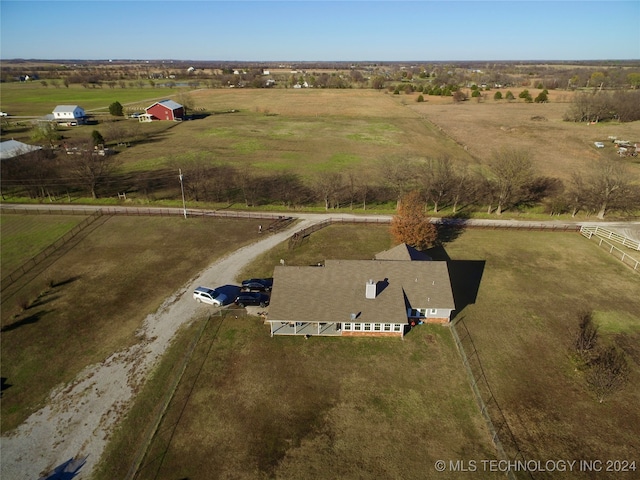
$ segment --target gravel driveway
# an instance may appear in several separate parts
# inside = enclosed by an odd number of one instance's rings
[[[89,366],[69,385],[62,385],[51,393],[49,404],[33,414],[18,428],[0,439],[0,478],[16,480],[34,480],[74,457],[88,457],[80,470],[78,478],[88,478],[99,460],[113,430],[130,406],[135,391],[143,384],[149,372],[165,351],[178,329],[196,316],[198,312],[209,307],[193,302],[191,290],[198,285],[212,285],[233,284],[239,271],[258,255],[274,247],[297,231],[332,217],[346,219],[356,217],[352,215],[295,214],[300,222],[285,231],[267,235],[260,241],[245,247],[217,261],[163,303],[159,310],[146,318],[139,333],[140,342],[125,350],[115,353],[100,364]],[[636,222],[596,223],[617,230],[622,230],[631,237],[640,237],[640,224]],[[470,224],[514,225],[563,224],[556,222],[475,221]],[[371,215],[370,219],[379,221],[390,217]],[[89,212],[97,207],[86,207]]]
[[[125,350],[114,353],[102,363],[90,366],[83,370],[71,384],[60,386],[51,393],[48,405],[33,414],[15,430],[0,439],[1,455],[0,478],[15,480],[34,480],[48,473],[71,458],[88,456],[86,462],[79,471],[78,478],[89,478],[103,451],[115,426],[128,410],[135,392],[144,382],[149,372],[165,351],[177,330],[204,309],[211,308],[193,301],[191,291],[197,285],[211,285],[234,284],[241,269],[258,255],[274,247],[298,230],[324,220],[323,216],[304,218],[290,229],[274,234],[265,235],[264,239],[243,248],[217,261],[163,303],[159,310],[146,318],[139,333],[140,342]]]

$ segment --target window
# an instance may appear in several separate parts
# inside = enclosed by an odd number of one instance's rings
[[[400,324],[394,324],[393,329],[394,332],[400,332],[402,329],[402,325]]]
[[[359,323],[355,323],[354,326],[354,331],[361,331],[362,329],[362,324]]]
[[[384,324],[384,331],[391,331],[391,324]]]
[[[349,323],[344,323],[344,330],[349,331],[351,330],[351,325],[353,324]]]
[[[365,323],[364,326],[364,330],[366,331],[370,331],[371,329],[371,324],[369,323]]]
[[[381,329],[381,324],[376,324],[378,323],[374,324],[374,331],[380,331]]]
[[[436,315],[437,313],[437,309],[432,309],[434,308],[430,309],[430,314],[432,315]]]

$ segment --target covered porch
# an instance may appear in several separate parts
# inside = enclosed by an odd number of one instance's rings
[[[271,336],[277,335],[326,336],[342,336],[342,323],[312,322],[292,322],[270,321],[271,331]]]

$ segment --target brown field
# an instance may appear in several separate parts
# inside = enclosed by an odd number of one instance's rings
[[[86,366],[102,361],[110,355],[136,342],[136,332],[147,315],[156,311],[160,304],[215,259],[249,242],[246,231],[256,231],[259,220],[213,219],[197,219],[187,222],[180,218],[114,217],[103,216],[24,278],[3,292],[1,313],[2,329],[1,339],[3,388],[2,403],[2,432],[12,429],[45,402],[48,394],[56,385],[70,381]],[[41,216],[13,216],[9,219],[12,228],[2,230],[2,253],[16,248],[12,236],[20,237],[23,232],[37,230],[32,226]],[[68,217],[61,216],[60,223],[69,224]],[[26,228],[16,227],[21,218]]]
[[[190,92],[196,111],[205,113],[202,118],[180,123],[156,122],[146,125],[130,119],[66,129],[61,132],[69,140],[88,138],[95,128],[108,137],[113,129],[127,132],[132,141],[131,148],[119,148],[117,158],[125,175],[143,171],[164,170],[158,175],[168,175],[167,169],[187,168],[195,161],[233,166],[257,174],[280,172],[293,172],[305,178],[328,172],[354,173],[373,182],[380,180],[387,162],[403,158],[418,160],[447,155],[460,162],[481,170],[491,163],[493,152],[503,148],[517,148],[530,152],[538,175],[568,180],[573,172],[585,173],[601,159],[613,159],[628,165],[631,179],[636,182],[640,177],[640,157],[620,159],[608,137],[612,135],[634,142],[640,141],[639,122],[626,123],[606,122],[593,125],[562,121],[573,94],[566,91],[549,91],[550,103],[529,105],[520,99],[512,102],[492,100],[496,90],[484,91],[485,98],[479,102],[475,98],[455,105],[451,97],[425,96],[425,103],[417,103],[418,93],[394,95],[385,90],[355,89],[229,89],[201,89]],[[28,143],[30,131],[25,127],[15,127],[4,133]],[[594,141],[605,141],[605,149],[596,149]],[[512,92],[517,96],[524,88],[512,88]],[[151,89],[142,89],[138,95],[148,95]],[[530,93],[535,97],[540,90],[529,88]]]
[[[458,104],[441,99],[437,102],[432,102],[430,97],[426,97],[428,102],[410,105],[410,109],[439,126],[445,135],[449,136],[465,148],[479,163],[490,163],[493,151],[506,147],[520,148],[530,152],[538,174],[568,180],[573,172],[583,172],[600,159],[617,159],[628,164],[635,177],[640,179],[640,159],[636,158],[619,159],[608,135],[634,142],[640,142],[640,129],[638,123],[603,122],[593,125],[563,121],[563,116],[569,107],[567,100],[572,95],[567,92],[550,92],[550,102],[545,104],[527,104],[521,100],[510,103],[504,100],[493,101],[494,91],[488,91],[489,98],[479,103],[474,99]],[[594,141],[606,142],[604,150],[595,148]],[[529,88],[530,93],[535,97],[539,91]],[[516,97],[522,89],[511,89]]]
[[[434,460],[480,460],[494,458],[475,406],[471,409],[469,383],[460,376],[464,371],[447,327],[423,326],[412,330],[403,341],[371,339],[317,338],[270,338],[268,328],[255,318],[213,317],[145,459],[140,478],[199,478],[204,472],[217,478],[435,478]],[[516,447],[524,460],[638,460],[635,443],[640,433],[640,349],[640,304],[637,275],[578,234],[470,230],[452,236],[453,240],[430,252],[435,259],[451,259],[461,336],[466,325],[477,351],[468,350],[477,373],[478,358],[494,396],[488,403],[491,412],[502,411],[516,442],[512,442],[506,426],[497,424],[510,455]],[[587,387],[569,349],[578,312],[582,308],[591,308],[601,329],[601,342],[623,348],[632,371],[626,386],[600,403]],[[311,235],[308,242],[287,255],[287,264],[306,264],[319,257],[370,258],[366,238],[378,248],[385,244],[385,227],[332,226]],[[114,459],[122,457],[136,435],[125,423],[118,435],[122,446],[113,445],[98,478],[117,477]],[[285,250],[275,249],[256,260],[254,273],[269,275],[266,265],[275,265]],[[535,479],[595,478],[587,473],[536,472]],[[491,478],[491,472],[448,473],[447,478]],[[597,478],[618,479],[635,478],[634,473],[600,472]],[[156,395],[163,382],[148,386]]]

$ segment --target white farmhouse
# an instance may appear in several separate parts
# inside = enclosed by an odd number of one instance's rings
[[[60,123],[66,123],[70,125],[76,125],[85,123],[86,114],[83,108],[77,105],[57,105],[53,111],[53,116],[54,120]]]

